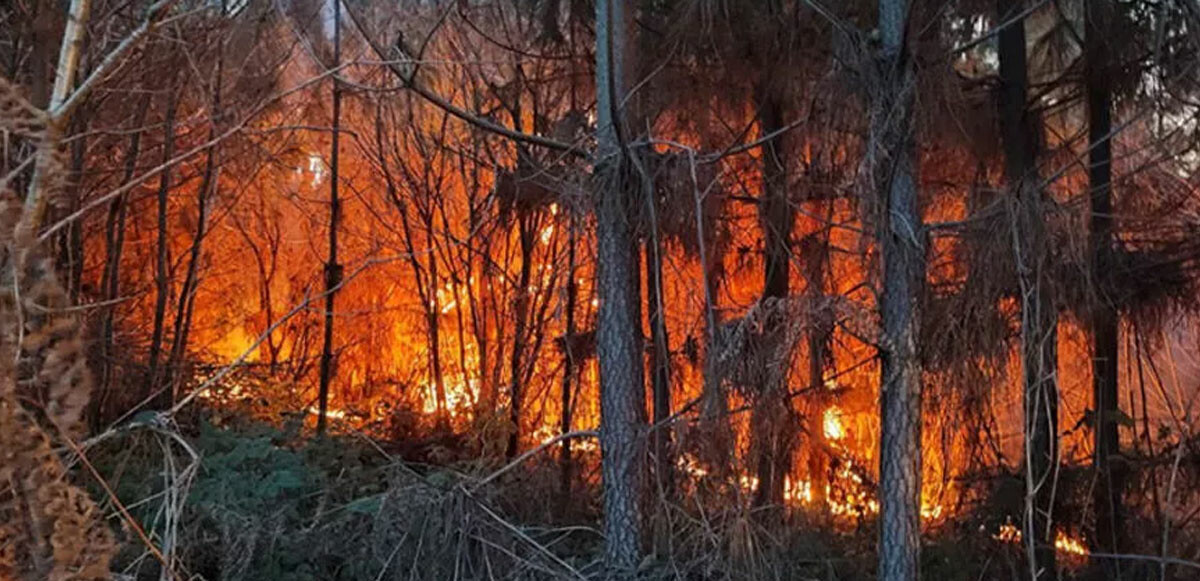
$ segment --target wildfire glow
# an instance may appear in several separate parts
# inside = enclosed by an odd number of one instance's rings
[[[842,420],[842,411],[835,407],[830,407],[823,413],[823,433],[826,438],[830,440],[841,440],[847,435]]]
[[[794,481],[789,478],[785,478],[784,487],[784,496],[785,500],[794,504],[807,505],[813,502],[812,482],[805,480],[800,480]]]
[[[349,416],[344,410],[332,408],[328,408],[326,411],[326,417],[337,420],[343,420]],[[315,406],[311,406],[305,410],[310,415],[315,416],[319,415],[319,408]]]
[[[1056,530],[1054,545],[1057,552],[1065,555],[1082,557],[1090,554],[1086,542],[1082,537],[1072,536],[1062,530]],[[1018,544],[1022,542],[1023,536],[1022,531],[1010,521],[1001,525],[997,532],[991,536],[996,540],[1005,543]]]
[[[446,408],[451,417],[456,417],[468,410],[473,406],[478,397],[478,382],[473,379],[447,384],[445,386],[446,394]],[[426,414],[434,414],[438,412],[437,389],[436,384],[431,382],[424,386],[422,402],[422,411]]]
[[[1085,543],[1081,538],[1076,538],[1069,536],[1061,530],[1057,532],[1055,540],[1055,547],[1058,552],[1083,556],[1087,556],[1089,552]]]

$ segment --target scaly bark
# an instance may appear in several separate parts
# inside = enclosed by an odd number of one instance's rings
[[[600,369],[602,473],[603,477],[605,556],[612,575],[626,579],[636,571],[641,556],[641,509],[644,463],[645,417],[639,281],[636,237],[634,230],[638,205],[636,183],[631,179],[626,141],[627,135],[621,108],[630,86],[626,75],[629,43],[627,36],[632,29],[633,3],[616,0],[596,0],[596,35],[597,139],[595,187],[598,256],[597,265],[598,316],[597,347]]]
[[[906,0],[881,0],[879,14],[882,51],[878,62],[880,77],[872,119],[872,137],[877,158],[875,172],[880,220],[879,236],[883,266],[881,309],[883,340],[881,354],[880,544],[878,578],[882,581],[911,581],[919,579],[921,474],[921,402],[922,382],[917,342],[921,320],[920,297],[924,281],[926,243],[918,202],[913,118],[915,79],[906,41],[910,6]]]

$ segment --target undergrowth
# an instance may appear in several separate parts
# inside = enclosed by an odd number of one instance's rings
[[[322,439],[306,439],[297,423],[278,427],[246,420],[217,427],[203,421],[187,428],[136,422],[88,451],[98,471],[105,475],[117,498],[162,553],[156,556],[130,527],[123,527],[122,549],[113,566],[121,579],[285,580],[604,579],[596,476],[584,469],[564,512],[559,495],[555,455],[542,452],[493,479],[502,462],[463,461],[434,465],[404,461],[363,437],[342,434]],[[655,499],[645,529],[651,532],[639,577],[646,580],[873,579],[877,532],[872,518],[835,524],[817,515],[752,507],[715,489],[693,490],[672,501]],[[984,490],[980,502],[960,508],[954,517],[926,531],[922,556],[923,578],[951,581],[1020,579],[1022,575],[1021,544],[1000,542],[994,535],[1012,496],[1000,477],[994,490]],[[1160,579],[1157,565],[1129,569],[1130,579]],[[1062,578],[1076,578],[1086,570],[1068,559]],[[119,519],[115,500],[100,505],[116,524]],[[1170,569],[1165,579],[1187,579],[1188,570]],[[106,499],[104,492],[93,486],[93,498]]]
[[[167,566],[175,579],[369,580],[374,579],[586,579],[604,576],[596,483],[584,474],[564,515],[560,509],[556,464],[550,455],[537,457],[494,480],[482,482],[499,466],[472,461],[436,466],[406,463],[362,438],[341,436],[312,440],[301,439],[295,424],[278,428],[255,422],[217,428],[202,421],[185,437],[153,425],[124,430],[90,450],[89,455],[125,507],[163,552],[158,560],[137,537],[126,530],[114,570],[127,579],[160,579]],[[741,579],[860,578],[865,560],[833,557],[834,550],[817,528],[787,523],[793,534],[763,525],[774,520],[743,506],[701,512],[670,503],[647,525],[659,537],[641,569],[645,579]],[[116,514],[114,501],[103,507]]]

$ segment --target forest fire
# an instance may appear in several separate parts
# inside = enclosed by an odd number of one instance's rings
[[[823,416],[822,427],[823,433],[826,439],[835,441],[843,439],[846,435],[844,427],[841,418],[841,411],[835,407],[830,407],[824,411]]]
[[[1187,579],[1200,557],[1200,75],[1200,16],[1185,2],[968,3],[856,0],[831,5],[793,0],[272,2],[74,1],[22,3],[0,11],[0,240],[0,372],[0,448],[15,450],[0,466],[0,579],[52,578],[52,567],[148,579],[758,579],[762,578],[997,579],[991,556],[998,546],[1013,577]],[[79,524],[79,539],[55,538],[66,522]]]
[[[1085,556],[1089,553],[1085,541],[1081,538],[1074,538],[1061,531],[1057,531],[1055,539],[1055,547],[1057,551],[1068,554],[1080,556]]]
[[[1080,537],[1074,537],[1062,530],[1057,530],[1055,534],[1054,545],[1056,551],[1066,556],[1079,557],[1085,557],[1090,553],[1085,540]],[[1010,521],[1001,525],[998,531],[992,537],[1002,543],[1017,544],[1022,542],[1022,531]]]

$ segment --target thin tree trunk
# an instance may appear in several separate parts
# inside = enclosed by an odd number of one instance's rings
[[[98,395],[92,398],[91,428],[98,429],[104,417],[104,405],[111,390],[114,376],[116,350],[114,345],[116,304],[120,291],[120,265],[123,253],[128,202],[126,193],[112,199],[108,209],[105,238],[105,262],[101,285],[101,291],[104,302],[102,313],[100,347],[100,387]],[[142,130],[150,103],[149,93],[139,102],[125,156],[122,183],[127,183],[133,178],[140,153]]]
[[[812,505],[822,512],[828,509],[826,487],[829,483],[830,458],[827,452],[830,444],[826,436],[824,426],[825,413],[829,409],[828,392],[825,386],[825,369],[831,358],[830,342],[833,324],[829,314],[813,310],[805,333],[808,350],[808,387],[813,396],[809,423],[810,427],[810,439],[817,444],[809,449],[809,468]],[[812,234],[801,242],[801,256],[806,284],[805,294],[809,305],[818,305],[825,292],[829,259],[830,229],[825,229],[822,234]],[[832,224],[832,210],[826,220]]]
[[[572,425],[573,400],[572,395],[577,374],[577,363],[574,348],[575,337],[577,332],[575,317],[576,304],[578,299],[578,286],[576,280],[577,259],[576,254],[576,246],[578,238],[573,210],[568,208],[569,233],[568,252],[568,269],[566,287],[565,324],[565,332],[563,344],[564,362],[561,397],[561,433],[566,434],[571,431]],[[560,444],[560,515],[565,515],[570,503],[572,487],[572,461],[571,438],[564,438]]]
[[[708,252],[705,241],[706,221],[701,203],[697,199],[695,208],[697,228],[697,235],[704,288],[705,336],[703,362],[702,410],[701,415],[702,423],[719,439],[723,439],[728,429],[728,413],[726,396],[721,381],[717,375],[717,343],[721,325],[720,315],[717,310],[718,295],[720,290],[723,265],[717,252]],[[717,454],[726,454],[728,450],[721,443],[717,443]]]
[[[166,366],[167,372],[178,378],[179,367],[185,356],[191,327],[195,293],[198,285],[198,268],[202,253],[202,244],[204,239],[208,212],[208,199],[215,180],[215,147],[209,150],[201,183],[197,195],[197,222],[184,279],[181,287],[174,325],[175,329],[171,351]]]
[[[629,578],[636,571],[641,554],[641,516],[645,428],[644,381],[637,246],[634,229],[637,207],[637,187],[630,174],[624,142],[627,136],[621,108],[628,91],[627,54],[633,17],[633,3],[616,0],[596,0],[596,38],[597,136],[595,199],[597,222],[597,288],[599,301],[597,347],[600,368],[602,472],[604,488],[604,529],[606,561],[613,575]]]
[[[434,382],[436,405],[436,428],[440,431],[447,431],[449,427],[449,418],[448,399],[441,359],[440,346],[440,325],[441,307],[438,298],[439,275],[437,257],[432,250],[429,254],[429,283],[428,292],[429,300],[425,302],[431,374]],[[433,228],[432,223],[432,213],[426,213],[425,226],[425,231],[430,233],[428,241],[432,249],[434,243],[432,237]]]
[[[1048,279],[1047,246],[1043,193],[1037,186],[1038,178],[1036,167],[1037,129],[1027,105],[1027,70],[1024,20],[1017,19],[999,33],[999,54],[1001,85],[1000,110],[1006,179],[1017,207],[1013,234],[1021,297],[1021,324],[1024,407],[1026,500],[1023,533],[1030,576],[1033,580],[1054,578],[1057,574],[1051,527],[1053,503],[1053,472],[1057,463],[1057,316]],[[999,0],[997,13],[1001,21],[1008,21],[1021,10],[1022,3]]]
[[[84,264],[83,233],[80,221],[73,221],[66,229],[58,233],[59,243],[58,270],[63,274],[64,282],[71,304],[78,304]],[[83,115],[77,115],[72,118],[73,133],[78,135],[71,143],[71,164],[69,186],[72,191],[66,201],[65,214],[70,215],[79,209],[86,157],[87,140],[86,136],[87,124]]]
[[[341,210],[339,196],[339,147],[341,104],[341,86],[338,76],[333,76],[332,123],[330,177],[330,204],[328,234],[329,238],[329,255],[324,269],[326,294],[322,351],[319,368],[318,416],[316,432],[318,436],[324,435],[326,428],[329,392],[333,371],[334,314],[336,291],[342,280],[342,267],[338,261],[338,232]],[[341,65],[341,0],[333,0],[334,10],[334,68]]]
[[[526,340],[529,312],[529,287],[532,273],[533,249],[536,238],[535,217],[533,210],[519,207],[516,209],[518,220],[518,235],[521,259],[517,291],[517,295],[514,300],[514,317],[515,325],[512,351],[510,355],[510,414],[511,430],[506,449],[506,458],[514,459],[519,448],[521,415],[523,392],[523,356],[526,349]],[[516,187],[520,189],[522,176],[518,175],[515,179],[517,183]]]
[[[923,226],[918,203],[916,156],[913,122],[915,80],[907,45],[909,8],[907,0],[881,0],[879,15],[882,50],[879,62],[882,83],[877,88],[872,132],[878,158],[876,170],[881,227],[879,233],[883,267],[881,310],[883,341],[881,349],[880,553],[878,578],[882,581],[909,581],[919,579],[921,475],[921,400],[922,382],[917,343],[921,321],[920,298],[924,281],[925,247]]]
[[[486,316],[483,314],[487,307],[486,303],[489,296],[484,290],[490,288],[490,271],[486,262],[490,241],[487,236],[478,236],[480,248],[471,243],[468,252],[468,295],[470,302],[470,310],[472,334],[476,345],[477,358],[478,392],[477,412],[491,413],[495,407],[496,399],[494,384],[490,379],[489,350],[489,331]],[[475,238],[483,220],[477,204],[472,203],[469,211],[470,237]],[[473,175],[473,191],[477,191],[479,187],[478,175]],[[473,242],[469,237],[468,242]]]
[[[448,429],[449,425],[447,400],[440,355],[440,310],[437,293],[438,281],[437,256],[435,252],[418,252],[407,201],[400,197],[398,188],[389,168],[385,145],[383,117],[381,108],[375,117],[375,141],[379,156],[378,160],[385,180],[387,197],[399,211],[405,252],[415,280],[415,286],[425,319],[426,326],[428,369],[434,389],[435,414],[435,427],[439,432]],[[418,209],[425,233],[433,233],[434,213],[427,209]],[[404,173],[413,189],[420,187],[405,169]],[[428,267],[420,260],[420,256],[428,254],[429,258]],[[472,316],[478,309],[472,304]],[[426,241],[432,247],[433,242],[431,237]],[[482,359],[484,350],[480,349]],[[426,267],[429,272],[426,278]]]
[[[1089,0],[1085,17],[1086,68],[1086,92],[1089,128],[1089,169],[1090,209],[1089,236],[1092,273],[1096,295],[1092,314],[1094,427],[1094,465],[1097,479],[1094,500],[1097,513],[1096,549],[1106,553],[1120,553],[1125,545],[1122,500],[1124,485],[1124,469],[1114,458],[1120,455],[1118,383],[1119,315],[1107,292],[1110,287],[1107,278],[1113,266],[1114,241],[1112,211],[1111,92],[1106,68],[1110,59],[1106,45],[1111,6],[1107,0]],[[1120,560],[1103,558],[1098,574],[1104,578],[1120,578]]]
[[[769,380],[763,385],[753,412],[752,429],[756,438],[758,487],[754,500],[755,506],[782,505],[784,500],[784,481],[791,465],[789,401],[786,395],[786,369],[788,364],[786,360],[780,363],[781,368],[764,370]],[[764,146],[762,160],[763,196],[759,208],[765,250],[763,299],[786,299],[790,290],[791,232],[794,219],[788,196],[786,159],[783,137],[776,137]],[[759,130],[764,136],[783,128],[783,107],[770,87],[759,87]],[[769,333],[783,333],[783,328],[765,330]]]
[[[201,183],[197,191],[197,223],[184,280],[181,289],[174,327],[175,331],[173,344],[167,368],[174,378],[178,379],[180,372],[179,367],[186,354],[193,316],[196,290],[198,286],[198,271],[207,224],[209,200],[218,183],[219,172],[217,160],[219,147],[211,147],[207,152]],[[209,139],[214,139],[217,132],[217,120],[220,116],[221,108],[221,81],[223,70],[223,53],[219,53],[213,83],[212,106]]]
[[[161,173],[157,194],[157,234],[155,272],[155,300],[152,335],[148,357],[148,370],[145,389],[147,397],[156,394],[160,388],[159,383],[159,371],[162,347],[164,341],[166,308],[169,301],[170,279],[168,224],[169,196],[173,172],[168,168]],[[175,127],[177,104],[178,83],[170,82],[167,89],[162,163],[167,163],[174,156]],[[165,393],[156,396],[156,405],[164,408],[171,404]]]
[[[66,101],[75,85],[90,15],[91,0],[72,0],[68,10],[53,87],[45,110],[51,114],[45,132],[43,145],[37,150],[33,174],[25,201],[25,222],[35,230],[40,227],[46,212],[51,192],[47,192],[49,173],[71,115],[57,115],[58,110]]]
[[[48,109],[52,89],[51,76],[54,72],[54,50],[62,40],[56,35],[55,26],[56,18],[61,14],[59,3],[53,0],[37,0],[31,4],[35,13],[31,23],[31,33],[28,64],[30,76],[30,103],[39,108]],[[20,69],[19,64],[10,68],[8,78],[17,79]],[[13,63],[20,63],[20,52],[13,50]]]
[[[662,285],[663,267],[661,242],[657,228],[654,196],[652,188],[644,192],[651,219],[650,228],[644,241],[647,290],[646,297],[652,346],[651,351],[651,378],[654,428],[652,436],[652,451],[655,460],[654,464],[656,483],[660,494],[667,498],[674,497],[674,462],[671,447],[671,429],[664,423],[671,414],[670,360],[668,329],[665,320],[665,308]]]

